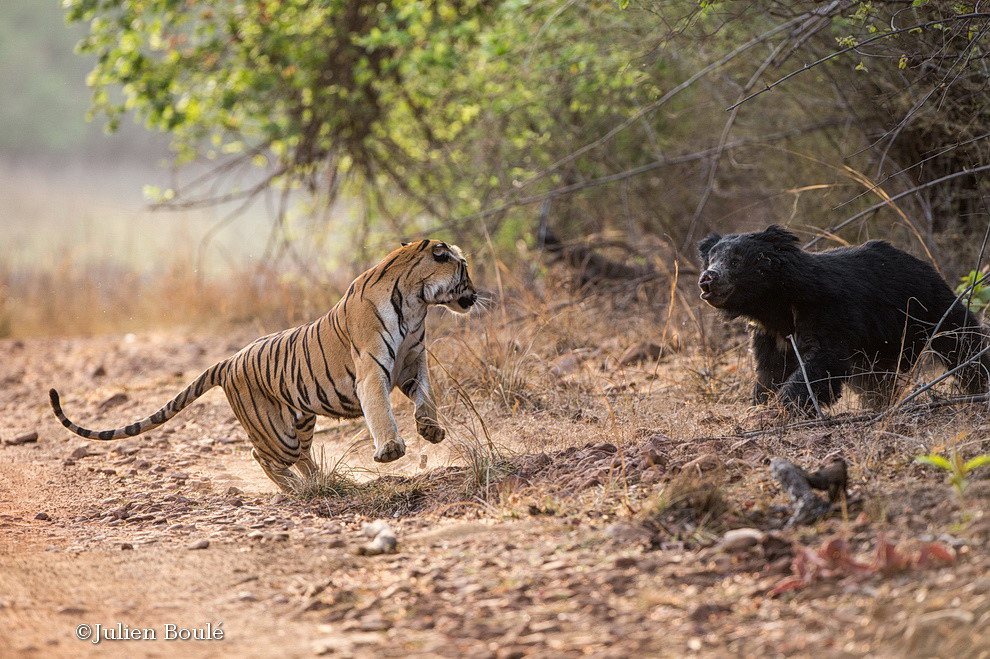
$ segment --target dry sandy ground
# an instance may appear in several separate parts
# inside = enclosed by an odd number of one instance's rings
[[[360,497],[299,499],[280,496],[250,459],[246,442],[219,390],[209,394],[164,429],[115,443],[90,442],[67,434],[50,415],[46,390],[56,384],[68,414],[86,426],[110,426],[144,416],[208,366],[242,344],[239,340],[172,335],[0,341],[0,496],[0,656],[349,656],[927,656],[989,656],[990,589],[985,548],[990,530],[988,480],[977,481],[965,501],[958,500],[937,474],[913,465],[894,439],[881,450],[851,429],[770,435],[747,440],[731,436],[742,403],[701,403],[683,382],[640,396],[617,396],[595,413],[495,410],[486,422],[521,476],[498,474],[489,487],[462,492],[463,473],[444,468],[458,461],[457,434],[437,448],[413,439],[408,456],[378,473],[361,423],[324,422],[318,438],[331,456],[358,442],[346,460],[362,481],[388,473],[420,478],[434,485],[414,488],[400,478],[374,481],[397,487],[374,511],[388,517],[399,539],[399,554],[370,557],[356,555],[362,524],[374,516]],[[787,501],[767,474],[766,458],[781,454],[813,466],[835,449],[843,449],[853,469],[853,498],[847,513],[799,530],[779,531]],[[685,471],[710,474],[704,486],[720,492],[726,504],[705,523],[692,516],[701,503],[656,502],[663,484]],[[961,425],[987,437],[982,416],[944,415],[882,431],[931,449],[931,438]],[[952,560],[886,570],[873,563],[882,537],[906,555],[931,540],[949,552]],[[771,533],[751,547],[722,552],[718,543],[726,529],[749,526]],[[158,640],[78,640],[80,624],[118,634],[120,630],[153,630]],[[222,640],[164,640],[168,624],[180,629],[222,628]],[[798,589],[774,597],[770,592],[798,573],[808,576]],[[848,542],[849,555],[828,556],[833,538]],[[615,391],[629,389],[621,373],[608,376]],[[822,566],[799,572],[797,555]],[[413,425],[405,403],[399,427]],[[35,431],[37,442],[15,443]]]

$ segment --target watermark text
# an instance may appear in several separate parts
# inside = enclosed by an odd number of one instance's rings
[[[76,627],[75,634],[77,639],[95,644],[99,644],[105,641],[146,641],[150,640],[177,641],[219,641],[224,639],[223,622],[208,622],[200,626],[186,626],[169,623],[156,627],[138,627],[121,623],[103,624],[81,624]]]

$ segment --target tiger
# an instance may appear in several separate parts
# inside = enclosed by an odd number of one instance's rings
[[[426,239],[404,244],[354,280],[334,308],[314,322],[261,337],[232,356],[210,367],[155,413],[132,424],[110,430],[97,431],[84,428],[69,420],[61,408],[58,391],[50,389],[50,401],[56,417],[68,430],[84,438],[107,441],[136,436],[162,426],[211,388],[220,386],[252,445],[252,455],[266,475],[284,492],[292,492],[319,470],[310,453],[317,417],[364,418],[374,444],[374,461],[384,464],[401,458],[407,451],[393,415],[389,394],[396,386],[414,403],[417,433],[430,443],[439,443],[446,437],[431,392],[424,340],[428,308],[439,305],[459,314],[467,314],[478,299],[465,257],[457,245]],[[295,465],[298,476],[289,469]]]

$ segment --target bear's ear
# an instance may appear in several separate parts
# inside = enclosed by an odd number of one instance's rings
[[[761,237],[779,247],[794,247],[800,240],[796,235],[778,225],[771,225],[761,233]]]
[[[699,254],[703,262],[707,263],[708,257],[711,250],[722,238],[721,234],[711,233],[705,238],[699,241],[697,245]]]

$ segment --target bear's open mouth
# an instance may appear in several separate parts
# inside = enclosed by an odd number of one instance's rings
[[[701,291],[700,298],[706,301],[709,305],[717,307],[725,303],[732,291],[732,288],[723,286],[716,287],[707,282],[703,284],[699,284]]]

